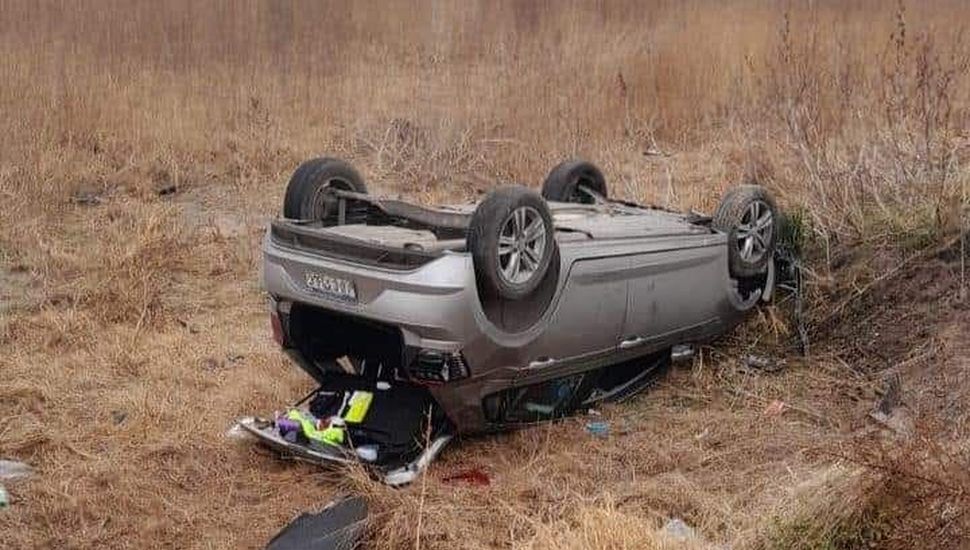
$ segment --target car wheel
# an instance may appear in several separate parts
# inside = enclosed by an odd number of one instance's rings
[[[512,300],[522,300],[536,289],[545,276],[554,253],[554,231],[551,214],[544,200],[535,192],[523,186],[511,186],[498,189],[489,194],[477,207],[470,222],[468,233],[468,247],[472,254],[477,278],[482,289],[487,295]]]
[[[605,178],[599,168],[590,162],[579,160],[570,160],[561,163],[552,169],[542,185],[542,197],[550,201],[592,204],[596,198],[583,190],[585,189],[606,198],[607,192]]]
[[[298,167],[289,181],[284,198],[283,213],[285,218],[304,220],[321,220],[333,215],[337,212],[337,199],[327,191],[337,189],[365,194],[367,190],[362,178],[352,166],[342,160],[331,158],[316,158],[305,162]]]
[[[752,277],[764,274],[773,255],[777,238],[777,210],[773,198],[763,187],[756,185],[742,185],[726,193],[713,218],[713,227],[727,234],[728,238],[729,266],[730,275],[736,279]]]

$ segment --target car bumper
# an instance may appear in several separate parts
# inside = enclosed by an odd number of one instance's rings
[[[422,266],[410,270],[384,269],[337,260],[281,246],[268,236],[263,243],[264,262],[262,275],[264,287],[275,300],[298,302],[361,318],[370,319],[399,327],[408,346],[454,351],[479,332],[475,312],[480,310],[470,254],[446,253]],[[307,281],[320,276],[351,282],[355,290],[356,299],[348,299],[309,288]]]

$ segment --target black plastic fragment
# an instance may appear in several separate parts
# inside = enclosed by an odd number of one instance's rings
[[[268,543],[265,550],[350,550],[358,547],[364,534],[368,509],[364,499],[357,496],[339,498],[330,503],[320,513],[304,513],[291,522]]]

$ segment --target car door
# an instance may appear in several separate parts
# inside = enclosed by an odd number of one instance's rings
[[[629,256],[629,283],[628,306],[619,345],[620,349],[641,346],[654,347],[678,343],[690,339],[692,333],[699,332],[718,319],[717,309],[724,292],[722,287],[724,266],[720,264],[725,260],[720,247],[708,245],[704,242],[687,239],[675,249],[658,250]]]
[[[535,368],[541,368],[544,362],[552,366],[578,362],[614,351],[625,319],[627,303],[627,258],[619,256],[577,259],[568,267],[568,277],[560,294],[553,313],[541,336],[529,347],[530,361]]]

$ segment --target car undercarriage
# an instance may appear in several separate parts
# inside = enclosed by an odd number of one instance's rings
[[[297,169],[287,189],[283,218],[272,222],[263,243],[263,281],[270,298],[270,313],[275,341],[320,387],[272,419],[243,418],[241,427],[276,449],[317,462],[364,462],[393,484],[408,483],[456,435],[512,429],[572,414],[603,402],[623,400],[647,387],[675,356],[730,329],[772,292],[776,210],[770,196],[758,186],[741,186],[728,193],[715,215],[685,214],[608,198],[605,180],[595,165],[570,160],[554,168],[539,194],[523,186],[500,187],[475,204],[431,208],[370,196],[360,176],[343,161],[316,158]]]

